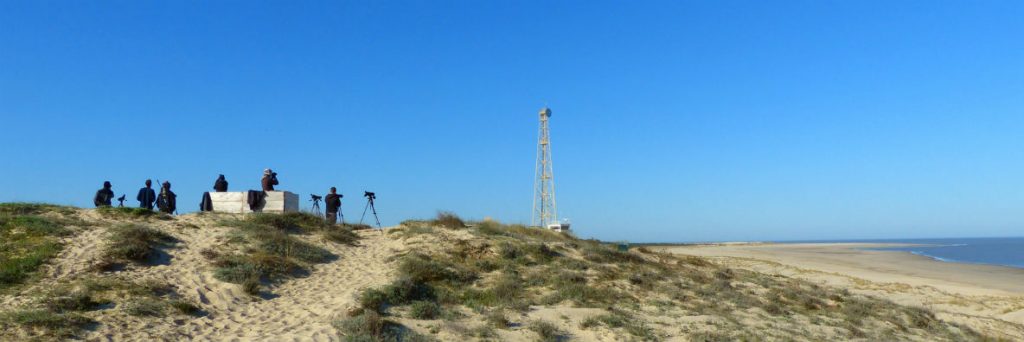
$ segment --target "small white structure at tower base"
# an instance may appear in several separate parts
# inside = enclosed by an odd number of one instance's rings
[[[251,213],[255,212],[274,213],[299,212],[299,200],[297,194],[286,191],[267,191],[265,196],[257,196],[259,203],[253,206],[249,205],[249,192],[209,192],[214,212],[235,213]],[[260,191],[253,191],[259,194]]]
[[[566,222],[562,222],[564,223],[556,223],[548,224],[546,228],[553,231],[558,232],[569,232],[570,230],[570,223]]]

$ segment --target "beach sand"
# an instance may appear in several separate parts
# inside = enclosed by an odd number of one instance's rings
[[[728,266],[800,278],[827,285],[846,288],[854,292],[877,296],[902,304],[926,307],[934,311],[943,319],[967,324],[981,331],[999,332],[1018,340],[1024,339],[1024,269],[987,265],[945,262],[900,251],[862,250],[866,248],[899,246],[894,244],[860,243],[816,243],[794,244],[750,243],[730,243],[701,245],[655,247],[660,250],[677,254],[701,256]]]

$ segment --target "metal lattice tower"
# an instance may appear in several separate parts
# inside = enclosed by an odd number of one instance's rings
[[[550,224],[558,223],[555,198],[555,192],[551,154],[550,144],[549,119],[551,116],[551,109],[544,107],[539,113],[540,125],[539,129],[537,157],[535,171],[535,177],[533,211],[531,225],[537,227],[546,227]]]

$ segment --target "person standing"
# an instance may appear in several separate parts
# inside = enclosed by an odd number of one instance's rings
[[[159,196],[157,200],[157,206],[161,212],[168,214],[173,214],[176,209],[176,195],[170,190],[171,184],[166,180],[162,185],[162,187]]]
[[[217,192],[226,192],[228,189],[228,183],[225,178],[226,177],[222,174],[221,173],[215,182],[213,189]]]
[[[263,191],[274,191],[274,186],[279,184],[277,177],[277,173],[268,168],[264,170],[264,174],[261,180],[262,188]]]
[[[114,196],[114,192],[112,190],[112,184],[108,181],[104,181],[103,188],[97,191],[94,197],[94,205],[97,207],[111,207],[111,202]]]
[[[139,202],[139,207],[151,210],[154,208],[154,203],[156,200],[156,196],[155,191],[151,188],[152,184],[151,180],[147,179],[145,182],[145,187],[140,189],[137,195],[137,199]]]
[[[327,223],[332,224],[336,224],[339,210],[341,206],[341,199],[343,196],[336,193],[336,187],[330,187],[330,193],[325,196],[326,213],[326,219]]]

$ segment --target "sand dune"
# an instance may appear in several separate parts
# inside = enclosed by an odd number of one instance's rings
[[[806,244],[743,244],[658,247],[672,253],[706,257],[728,266],[744,268],[766,273],[796,277],[881,297],[903,304],[926,307],[940,314],[942,318],[965,323],[971,326],[1004,332],[1016,339],[1024,339],[1024,270],[999,266],[942,262],[907,252],[865,250],[861,248],[896,246],[894,244],[852,243],[810,243]]]
[[[319,220],[301,215],[286,218],[292,223],[313,220],[313,226],[295,230],[272,223],[284,216],[242,216],[218,214],[189,214],[172,218],[112,216],[92,210],[60,209],[73,213],[61,218],[75,233],[61,238],[66,246],[25,284],[0,295],[1,315],[41,310],[65,323],[69,313],[95,323],[62,336],[91,341],[338,341],[350,336],[380,340],[382,331],[368,333],[337,323],[353,323],[377,315],[415,341],[456,340],[515,341],[556,340],[607,341],[640,340],[689,341],[750,339],[793,340],[892,339],[930,341],[985,340],[986,335],[1024,339],[1024,304],[1015,285],[999,285],[999,281],[1017,281],[1013,273],[984,276],[994,271],[978,266],[956,271],[975,279],[961,279],[946,268],[918,269],[917,263],[931,267],[942,264],[910,257],[887,265],[883,254],[853,250],[850,246],[808,245],[801,248],[756,244],[667,248],[667,252],[707,256],[687,257],[645,249],[624,252],[608,245],[551,232],[492,222],[479,223],[472,228],[435,221],[412,221],[389,230],[360,230],[355,245],[331,236]],[[330,254],[329,258],[303,264],[299,273],[273,279],[266,278],[254,288],[224,275],[226,258],[241,256],[278,263],[276,248],[297,248]],[[107,268],[113,232],[125,223],[140,224],[178,240],[172,245],[163,245],[145,262]],[[94,293],[103,303],[85,304],[67,312],[49,307],[46,301],[71,296],[48,293],[49,288],[82,287],[96,279],[145,289],[143,294],[104,290]],[[0,316],[0,340],[53,339],[56,328],[13,323],[12,316]],[[152,316],[131,308],[147,297],[171,309],[176,299],[196,305],[200,313],[169,310]],[[413,312],[418,304],[434,305],[440,313],[428,318]],[[288,235],[282,239],[247,240],[260,233]],[[154,295],[147,284],[160,284],[168,294]],[[940,313],[941,320],[917,307],[926,307]],[[365,298],[385,298],[382,305]],[[887,298],[903,305],[882,301],[875,297]],[[276,243],[270,250],[259,243]],[[108,298],[125,293],[131,298]]]
[[[179,240],[178,247],[166,249],[168,262],[146,267],[132,268],[129,273],[135,281],[153,280],[173,285],[177,293],[201,306],[206,315],[194,319],[166,318],[162,319],[144,318],[127,315],[116,310],[102,310],[94,319],[103,322],[83,337],[90,341],[177,341],[184,340],[207,341],[335,341],[340,339],[331,323],[343,309],[354,305],[356,293],[365,288],[386,283],[393,268],[388,263],[388,257],[403,249],[402,241],[386,239],[380,231],[359,231],[362,241],[356,246],[347,246],[321,241],[316,237],[308,237],[308,241],[324,248],[337,256],[337,261],[313,266],[308,276],[290,280],[274,288],[273,295],[266,298],[255,298],[245,293],[236,285],[214,279],[209,261],[201,255],[201,251],[224,242],[231,228],[217,226],[211,218],[186,214],[172,221],[153,220],[147,224],[170,233]],[[52,263],[44,267],[45,276],[38,284],[20,291],[28,293],[94,273],[93,267],[99,262],[100,252],[109,240],[105,229],[87,229],[66,241],[66,248]],[[4,296],[3,306],[19,306],[30,300],[28,296]],[[91,211],[82,211],[86,219],[115,224],[112,220],[104,218]]]

